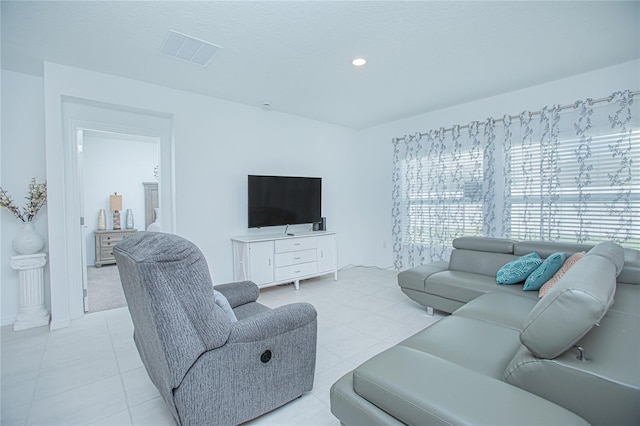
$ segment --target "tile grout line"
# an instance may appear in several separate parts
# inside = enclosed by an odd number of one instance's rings
[[[108,309],[107,311],[103,311],[109,337],[110,346],[114,356],[117,368],[118,376],[120,380],[120,384],[122,388],[122,391],[127,409],[128,414],[131,425],[134,425],[133,418],[131,412],[127,395],[126,387],[122,376],[122,372],[120,368],[120,362],[116,353],[112,334],[112,330],[108,318]],[[96,422],[101,421],[109,417],[107,416],[102,419],[96,420]],[[117,413],[113,413],[112,415],[119,414]]]
[[[49,330],[46,335],[45,341],[43,345],[42,351],[38,367],[38,371],[37,376],[31,396],[28,406],[27,414],[24,420],[24,424],[25,426],[30,424],[29,421],[31,417],[31,413],[32,409],[39,383],[41,378],[40,377],[42,372],[44,361],[45,354],[53,331]]]

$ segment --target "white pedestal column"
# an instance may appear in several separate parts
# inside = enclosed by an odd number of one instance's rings
[[[39,326],[49,325],[50,315],[44,304],[44,286],[43,269],[47,261],[45,252],[36,254],[28,255],[11,256],[10,265],[13,269],[18,270],[19,275],[20,295],[20,306],[13,329],[17,331]]]

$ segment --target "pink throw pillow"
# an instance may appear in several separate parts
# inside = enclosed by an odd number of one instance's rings
[[[562,266],[553,276],[553,277],[543,284],[539,291],[538,297],[540,298],[544,296],[551,288],[574,264],[584,256],[585,256],[586,252],[578,252],[569,257]]]

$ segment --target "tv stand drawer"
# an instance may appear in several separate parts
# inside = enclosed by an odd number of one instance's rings
[[[292,280],[292,281],[300,277],[311,275],[317,272],[317,266],[316,262],[309,262],[307,263],[275,268],[275,277],[276,281]]]
[[[276,267],[280,267],[293,265],[310,262],[315,262],[317,257],[317,253],[315,249],[311,249],[309,250],[295,251],[284,253],[279,253],[275,255],[275,263]]]
[[[275,253],[281,253],[304,250],[315,249],[316,247],[316,237],[301,237],[299,238],[294,238],[278,240],[275,241]]]

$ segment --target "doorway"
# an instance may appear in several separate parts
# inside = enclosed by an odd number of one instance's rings
[[[46,150],[48,193],[49,265],[51,288],[51,330],[69,326],[73,319],[81,318],[84,314],[85,270],[83,260],[86,254],[84,231],[83,200],[79,176],[82,166],[78,159],[78,152],[83,149],[82,139],[85,130],[90,130],[156,138],[159,149],[158,159],[160,174],[162,225],[162,232],[174,232],[175,226],[173,142],[173,122],[170,114],[128,107],[61,95],[59,105],[56,101],[52,93],[50,106],[45,112],[47,124]],[[59,114],[60,120],[54,119]]]
[[[78,139],[82,146],[78,160],[82,215],[84,219],[84,271],[86,278],[84,305],[84,312],[96,312],[126,306],[125,300],[111,248],[115,242],[134,232],[145,230],[149,214],[146,186],[159,183],[159,138],[121,133],[86,129]],[[110,209],[110,196],[118,193],[121,204],[119,229],[115,229],[114,213]],[[102,209],[105,214],[104,229],[100,229],[99,216]],[[157,196],[154,207],[159,208]]]

